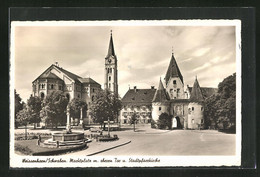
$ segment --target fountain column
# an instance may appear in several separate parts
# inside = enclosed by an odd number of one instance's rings
[[[67,119],[66,128],[67,132],[70,132],[71,130],[71,125],[70,114],[70,110],[68,105],[67,107]]]
[[[79,125],[82,126],[83,126],[83,108],[80,108],[80,120]]]

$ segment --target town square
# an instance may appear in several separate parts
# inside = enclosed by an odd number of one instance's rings
[[[13,23],[13,62],[15,66],[13,82],[13,105],[11,121],[11,146],[10,150],[13,157],[32,157],[36,156],[57,157],[118,157],[122,156],[133,157],[206,157],[216,156],[237,157],[239,152],[240,118],[237,118],[237,79],[236,56],[237,48],[236,37],[238,24],[232,23],[225,25],[214,25],[200,21],[201,26],[190,26],[184,23],[176,25],[140,26],[114,25],[106,26],[84,25],[80,23],[76,25],[66,26],[54,24],[30,26],[35,23]],[[52,56],[64,58],[48,59]],[[46,55],[38,54],[44,51]],[[148,38],[154,35],[154,39]],[[28,43],[22,42],[28,39]]]

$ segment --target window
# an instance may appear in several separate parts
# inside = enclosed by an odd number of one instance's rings
[[[92,101],[94,101],[94,96],[92,96]]]
[[[194,107],[192,107],[192,111],[194,111]]]
[[[112,73],[112,68],[110,68],[110,73]]]
[[[45,89],[45,84],[41,84],[41,89]]]
[[[41,93],[41,99],[44,99],[45,96],[44,93]]]
[[[191,122],[192,122],[193,125],[194,123],[194,119],[193,118]]]
[[[107,73],[109,73],[109,68],[107,68]]]
[[[111,81],[111,77],[109,76],[108,80]]]
[[[95,90],[95,89],[93,88],[92,90],[94,94]]]
[[[175,85],[176,84],[176,80],[173,80],[173,84]]]
[[[204,122],[204,119],[201,119],[201,124],[205,123]]]
[[[78,98],[80,98],[80,94],[78,94]]]
[[[60,84],[59,86],[59,90],[62,90],[62,86]]]
[[[54,84],[51,84],[50,87],[50,89],[54,89]]]
[[[159,111],[161,111],[161,107],[159,107]]]
[[[111,88],[111,84],[109,82],[109,90]]]

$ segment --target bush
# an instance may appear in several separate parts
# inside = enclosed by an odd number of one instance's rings
[[[151,128],[158,128],[157,124],[156,123],[152,118],[151,120]]]
[[[158,128],[161,129],[170,129],[172,125],[170,124],[172,124],[171,115],[170,117],[167,113],[163,113],[159,116],[159,120],[157,122]]]

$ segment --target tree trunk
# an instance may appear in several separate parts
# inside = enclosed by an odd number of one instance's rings
[[[25,140],[27,140],[27,123],[25,126]]]

